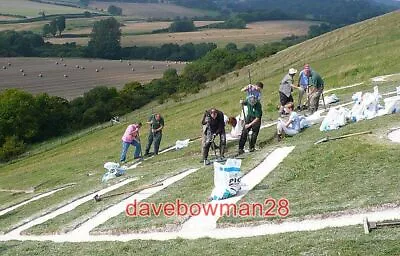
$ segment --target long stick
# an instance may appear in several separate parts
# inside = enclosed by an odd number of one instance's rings
[[[363,132],[353,133],[349,134],[336,137],[330,138],[331,137],[326,137],[314,143],[314,145],[324,142],[330,141],[331,140],[335,140],[349,137],[354,136],[365,134],[369,134],[373,132],[371,131],[365,131]]]
[[[122,192],[105,196],[99,196],[97,193],[94,197],[94,199],[97,203],[98,202],[105,198],[121,195],[129,193],[136,193],[141,191],[142,190],[155,187],[161,186],[164,184],[162,183],[157,183],[155,184],[145,185],[138,188],[134,190]]]
[[[249,67],[248,72],[249,84],[251,84],[251,76],[250,69]]]

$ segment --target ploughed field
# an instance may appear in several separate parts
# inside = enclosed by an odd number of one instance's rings
[[[70,100],[83,95],[84,93],[97,86],[104,86],[115,87],[120,90],[126,83],[136,81],[143,83],[151,81],[153,79],[162,77],[164,71],[169,68],[175,68],[178,72],[182,70],[186,63],[178,62],[144,61],[113,60],[91,59],[67,58],[0,58],[0,91],[10,88],[18,88],[33,94],[44,93],[54,96],[59,96]]]

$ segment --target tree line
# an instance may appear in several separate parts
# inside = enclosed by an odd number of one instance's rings
[[[18,89],[8,89],[0,93],[0,161],[9,161],[24,152],[30,144],[79,130],[94,124],[108,121],[114,116],[125,114],[141,107],[154,99],[161,103],[169,99],[179,100],[187,94],[195,93],[204,87],[205,82],[213,80],[222,75],[245,66],[257,60],[271,55],[298,42],[299,38],[294,37],[281,41],[257,47],[251,44],[245,46],[239,49],[235,44],[231,43],[224,48],[217,48],[209,52],[198,60],[188,64],[179,76],[175,69],[165,70],[162,78],[153,80],[146,84],[135,82],[127,83],[120,92],[115,88],[110,88],[101,86],[93,88],[82,96],[70,101],[60,97],[50,96],[45,93],[37,95],[33,95]]]

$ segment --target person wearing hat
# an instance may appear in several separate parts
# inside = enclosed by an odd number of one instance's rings
[[[288,72],[283,78],[280,84],[279,92],[280,98],[280,103],[281,105],[279,111],[282,115],[286,114],[284,110],[284,106],[288,103],[293,101],[292,93],[293,89],[293,88],[297,88],[293,83],[295,74],[297,73],[297,70],[293,68],[290,68]]]
[[[309,65],[307,64],[305,64],[303,69],[304,70],[300,71],[298,81],[297,86],[299,90],[299,96],[297,110],[305,109],[306,107],[305,103],[303,106],[301,105],[303,96],[308,92],[309,81],[308,76],[311,70]]]
[[[308,76],[310,91],[309,97],[310,99],[310,113],[312,114],[316,111],[318,110],[320,97],[323,92],[324,88],[324,82],[320,75],[315,71],[311,69],[310,70],[307,76]]]

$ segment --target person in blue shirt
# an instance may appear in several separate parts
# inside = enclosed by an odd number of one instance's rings
[[[251,84],[248,85],[241,89],[243,90],[240,91],[248,93],[247,94],[246,97],[246,99],[255,99],[255,100],[260,102],[261,100],[261,92],[264,86],[262,82],[257,82],[255,85]]]
[[[304,69],[300,71],[299,75],[298,82],[297,86],[299,90],[299,96],[297,110],[305,109],[305,103],[303,106],[301,105],[303,96],[306,94],[306,97],[308,97],[307,92],[308,92],[309,80],[308,74],[310,73],[311,69],[309,65],[307,64],[305,64]]]

